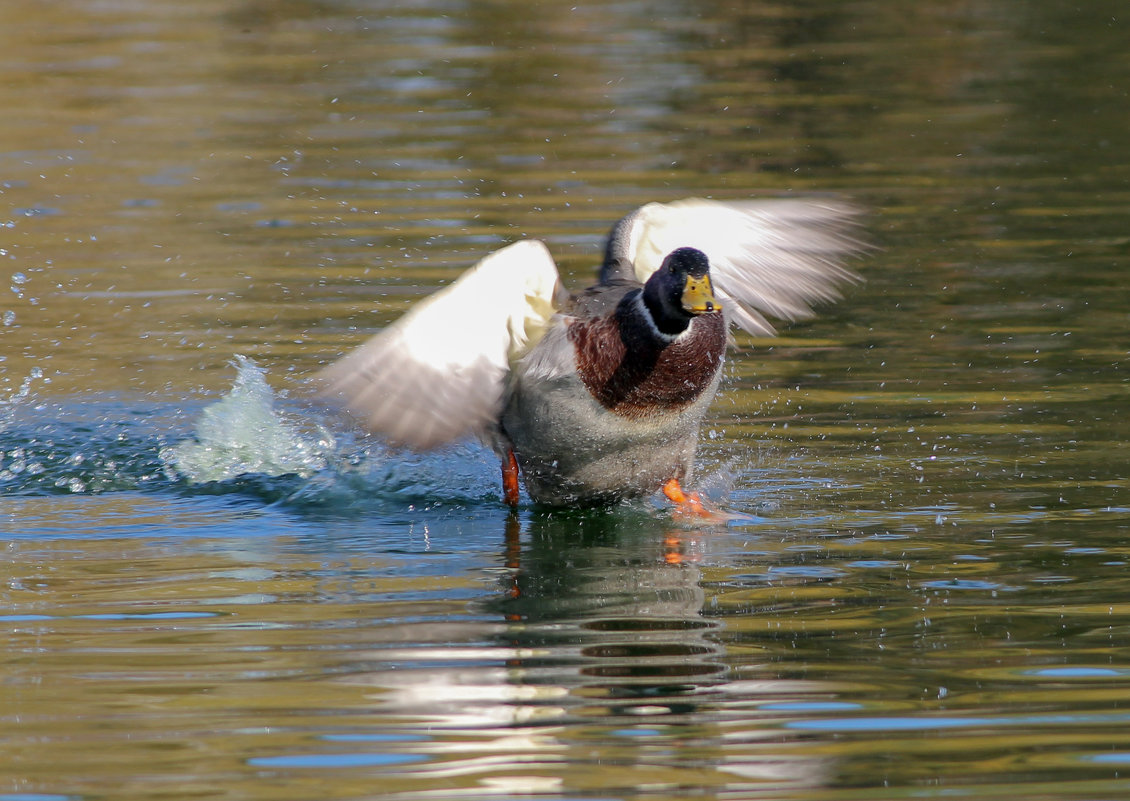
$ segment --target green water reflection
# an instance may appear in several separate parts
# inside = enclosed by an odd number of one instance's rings
[[[1126,90],[1130,68],[1119,6],[1057,2],[568,2],[86,2],[67,0],[6,9],[0,47],[0,264],[0,518],[7,533],[0,588],[0,799],[504,797],[593,798],[1114,798],[1128,795],[1130,659],[1128,355]],[[231,386],[236,352],[263,364],[288,413],[299,414],[303,379],[493,248],[523,236],[545,238],[574,287],[588,281],[607,225],[645,200],[827,193],[863,204],[876,249],[857,265],[868,281],[838,305],[771,341],[737,336],[723,392],[704,432],[701,473],[709,491],[740,518],[722,530],[685,529],[649,505],[581,515],[508,514],[497,501],[496,466],[475,446],[428,458],[364,448],[314,479],[257,477],[196,488],[168,473],[158,453],[190,433],[203,405]]]

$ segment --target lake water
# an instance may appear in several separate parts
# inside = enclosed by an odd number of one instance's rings
[[[5,531],[0,592],[0,801],[286,799],[1130,799],[1130,376],[1128,30],[1123,6],[1100,2],[516,2],[61,0],[11,5],[0,28],[0,523]],[[875,250],[854,264],[866,279],[838,304],[773,340],[736,337],[723,390],[704,429],[699,469],[705,491],[736,518],[726,526],[685,527],[658,501],[584,513],[502,505],[496,460],[475,442],[423,457],[392,452],[302,405],[303,379],[493,249],[525,235],[545,239],[574,288],[590,281],[608,225],[646,200],[826,194],[862,205]]]

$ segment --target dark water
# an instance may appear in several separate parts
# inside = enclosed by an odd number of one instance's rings
[[[0,801],[185,798],[281,799],[434,798],[1112,799],[1130,797],[1130,486],[1128,242],[1127,30],[1121,5],[1046,2],[612,3],[64,2],[8,8],[0,33],[0,278],[0,517],[4,530],[0,668]],[[737,337],[726,384],[702,436],[703,488],[736,517],[727,527],[687,528],[656,501],[592,513],[505,509],[492,456],[473,442],[427,457],[390,452],[301,405],[302,379],[495,247],[525,235],[545,238],[574,287],[589,279],[607,225],[645,200],[826,193],[862,204],[876,249],[856,265],[868,280],[837,305],[772,341]]]

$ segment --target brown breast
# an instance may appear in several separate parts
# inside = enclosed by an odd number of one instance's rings
[[[726,344],[726,325],[721,312],[696,317],[685,335],[673,341],[663,340],[644,320],[630,314],[630,306],[622,304],[614,312],[594,319],[573,321],[568,328],[568,335],[574,346],[578,372],[585,386],[602,405],[615,413],[634,418],[644,417],[657,412],[670,412],[689,405],[711,386],[720,367]]]

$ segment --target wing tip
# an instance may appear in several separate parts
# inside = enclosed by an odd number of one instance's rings
[[[716,284],[731,308],[730,321],[755,336],[772,336],[777,332],[764,315],[788,322],[814,317],[813,307],[841,300],[845,286],[862,284],[866,279],[846,263],[876,249],[862,234],[866,212],[863,206],[841,196],[791,195],[724,200],[702,197],[688,197],[664,203],[648,203],[620,220],[619,226],[630,220],[636,247],[632,257],[640,256],[634,267],[637,279],[658,265],[658,260],[675,246],[691,245],[705,251],[717,268]]]

